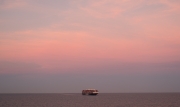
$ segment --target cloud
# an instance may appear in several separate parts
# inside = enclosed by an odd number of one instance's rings
[[[96,0],[90,0],[92,1],[87,1],[85,4],[84,6],[84,4],[80,5],[78,5],[79,9],[80,9],[85,12],[85,13],[90,15],[96,18],[114,18],[119,15],[124,11],[125,11],[126,8],[122,8],[127,1],[123,0],[122,1],[118,1],[114,0],[115,1],[103,0],[94,1]],[[82,3],[77,3],[80,4]]]
[[[105,37],[99,36],[89,32],[75,31],[59,31],[44,29],[39,30],[32,30],[17,32],[5,33],[4,39],[1,39],[1,45],[0,52],[1,54],[0,59],[5,60],[23,62],[34,62],[37,64],[41,65],[41,71],[46,72],[71,72],[88,68],[93,68],[91,69],[97,68],[102,69],[104,65],[105,67],[112,63],[113,64],[124,62],[129,62],[136,63],[140,62],[149,63],[156,62],[154,63],[159,63],[171,61],[179,61],[180,59],[176,58],[179,56],[179,51],[178,46],[172,47],[173,44],[172,41],[167,42],[168,38],[161,36],[142,36],[143,38],[139,37],[133,38],[111,37],[109,36]],[[177,43],[180,42],[176,37]]]
[[[166,11],[169,13],[179,13],[180,7],[180,2],[177,0],[159,0],[160,3],[165,4],[168,8]]]
[[[12,6],[12,14],[10,11],[7,16],[6,11],[4,11],[4,21],[0,21],[4,24],[0,26],[3,28],[7,27],[5,32],[4,28],[0,33],[0,59],[3,60],[22,62],[34,62],[37,64],[41,65],[43,70],[63,72],[63,70],[70,69],[77,69],[85,67],[94,68],[108,63],[107,65],[114,62],[145,62],[156,62],[156,63],[172,61],[179,61],[179,47],[180,45],[178,15],[174,10],[174,12],[168,11],[176,5],[175,2],[169,6],[170,1],[155,1],[139,0],[135,1],[129,0],[120,0],[122,1],[114,0],[113,1],[107,0],[99,0],[97,1],[93,0],[85,1],[80,0],[76,1],[68,1],[67,8],[58,8],[58,4],[52,3],[52,5],[56,5],[56,7],[52,7],[48,4],[39,4],[43,1],[38,2],[28,1],[28,6],[22,10],[13,10],[13,8],[18,8],[16,5]],[[23,1],[17,1],[18,4]],[[4,2],[4,6],[8,4]],[[15,11],[19,14],[14,14]],[[13,5],[14,1],[11,1]]]
[[[121,17],[126,14],[138,9],[144,7],[153,6],[149,8],[152,8],[147,10],[151,10],[153,9],[155,5],[160,5],[160,2],[156,1],[137,0],[136,1],[130,0],[120,0],[122,1],[114,0],[92,0],[90,1],[85,1],[87,2],[83,4],[82,1],[79,3],[77,4],[81,4],[83,5],[78,5],[78,7],[86,13],[96,18],[114,18]],[[148,9],[141,9],[141,11],[145,11]],[[149,14],[149,13],[150,12],[146,13]],[[133,14],[132,12],[131,14]]]
[[[0,9],[4,10],[9,9],[21,8],[26,6],[27,2],[24,0],[1,0]]]

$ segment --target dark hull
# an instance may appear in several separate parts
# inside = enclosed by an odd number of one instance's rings
[[[97,95],[99,93],[82,93],[82,95]]]
[[[87,95],[97,95],[97,93],[95,94],[91,94],[93,93]]]

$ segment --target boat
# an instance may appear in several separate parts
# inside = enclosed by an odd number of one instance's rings
[[[98,90],[94,89],[84,89],[86,90],[82,90],[82,95],[97,95],[99,93]]]

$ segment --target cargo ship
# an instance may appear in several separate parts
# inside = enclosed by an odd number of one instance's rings
[[[82,95],[97,95],[99,93],[98,90],[94,89],[84,89],[86,90],[82,90]]]

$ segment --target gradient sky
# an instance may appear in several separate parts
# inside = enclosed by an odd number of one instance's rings
[[[180,0],[0,0],[0,93],[80,93],[82,89],[93,88],[97,89],[101,92],[108,92],[112,93],[117,92],[180,92],[180,6]]]

